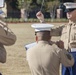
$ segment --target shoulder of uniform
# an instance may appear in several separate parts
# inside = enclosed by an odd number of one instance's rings
[[[59,27],[63,28],[67,28],[67,24],[63,24]]]
[[[60,27],[65,27],[66,25],[67,24],[64,24],[60,25]]]
[[[61,49],[54,43],[52,46],[56,51],[60,51]]]
[[[57,48],[58,48],[58,45],[57,47],[56,42],[52,41],[50,41],[49,44]]]
[[[67,24],[62,24],[60,25],[55,27],[52,29],[56,29],[59,28],[57,29],[61,28],[60,29],[65,27],[66,25]]]

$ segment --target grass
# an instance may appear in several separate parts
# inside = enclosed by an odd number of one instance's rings
[[[30,18],[26,20],[28,21],[23,20],[25,19],[12,18],[8,18],[4,20],[9,23],[16,23],[20,22],[23,23],[21,22],[26,23],[32,22],[30,23],[35,22],[39,22],[39,20],[35,18]],[[54,19],[49,18],[44,20],[47,22],[68,22],[68,20],[66,18]]]
[[[0,72],[4,75],[31,75],[30,72],[30,68],[29,70],[28,64],[26,60],[26,51],[24,47],[26,44],[30,43],[35,41],[34,30],[35,29],[31,28],[31,24],[33,23],[16,23],[12,24],[8,24],[9,28],[11,28],[12,31],[16,34],[17,38],[17,40],[15,44],[11,46],[5,46],[7,53],[7,62],[3,64],[1,62],[0,65]],[[55,26],[60,25],[62,24],[60,23],[53,23]],[[53,38],[54,41],[58,39],[60,38],[55,39],[57,38]]]

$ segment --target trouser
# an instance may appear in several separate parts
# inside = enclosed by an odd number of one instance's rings
[[[2,75],[1,72],[0,75]]]
[[[62,75],[76,75],[76,50],[75,52],[76,49],[75,49],[73,50],[71,51],[73,52],[69,52],[73,55],[75,61],[74,65],[71,67],[66,67],[62,65]]]

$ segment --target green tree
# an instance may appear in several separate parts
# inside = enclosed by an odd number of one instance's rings
[[[18,0],[10,0],[12,1],[8,0],[5,0],[6,3],[10,1],[10,3],[9,3],[12,8],[14,9],[18,9],[18,4],[19,6]]]

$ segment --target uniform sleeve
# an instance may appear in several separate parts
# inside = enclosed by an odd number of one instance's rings
[[[54,36],[61,36],[61,33],[64,26],[62,24],[61,26],[55,27],[51,29],[51,33],[52,31],[51,35]]]
[[[16,36],[10,29],[6,27],[0,26],[0,43],[2,43],[4,45],[8,46],[13,45],[16,41]]]
[[[60,61],[64,66],[69,67],[73,66],[74,64],[74,59],[72,55],[65,50],[61,50],[59,53],[60,57]]]

